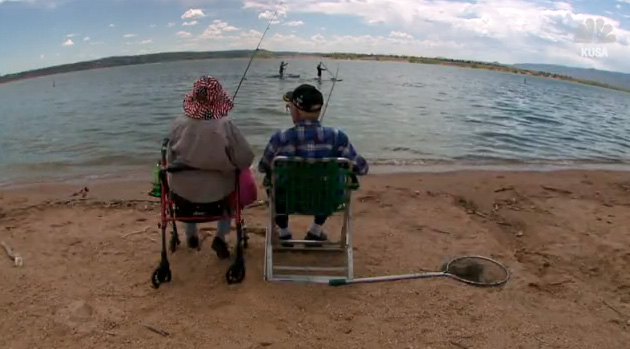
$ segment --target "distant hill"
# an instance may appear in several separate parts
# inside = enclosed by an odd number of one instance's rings
[[[440,58],[395,55],[344,53],[324,53],[276,52],[265,50],[260,50],[256,53],[258,58],[271,58],[293,56],[312,56],[332,59],[357,60],[393,61],[412,63],[444,65],[489,70],[559,79],[623,91],[630,92],[630,74],[617,73],[558,66],[534,64],[506,65],[495,62],[486,62]],[[216,59],[223,58],[250,58],[253,50],[232,50],[230,51],[191,52],[174,52],[129,56],[119,56],[56,66],[0,76],[0,84],[31,78],[71,72],[110,67],[190,60]]]
[[[226,58],[247,58],[251,57],[252,50],[233,50],[229,51],[193,52],[174,52],[128,56],[117,56],[82,62],[61,65],[0,76],[0,83],[3,83],[25,79],[56,74],[109,67],[178,61]],[[257,56],[262,57],[271,57],[282,54],[260,49]]]
[[[580,68],[563,66],[559,65],[539,64],[524,63],[522,64],[516,64],[513,66],[520,68],[541,71],[562,75],[567,75],[576,78],[600,82],[611,85],[622,87],[630,90],[630,74],[624,73],[592,69]]]

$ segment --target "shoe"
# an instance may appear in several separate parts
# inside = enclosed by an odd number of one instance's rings
[[[216,236],[213,240],[211,248],[216,252],[218,258],[221,260],[230,258],[230,253],[227,244],[221,239],[217,237]]]
[[[317,235],[309,231],[306,235],[304,239],[304,240],[317,241],[328,241],[328,237],[322,230],[321,234]],[[323,246],[322,245],[322,244],[308,244],[305,246],[319,247]]]
[[[192,235],[194,236],[187,237],[187,246],[192,249],[198,249],[199,247],[199,239],[197,235]]]
[[[279,236],[278,239],[282,241],[283,240],[291,240],[293,235],[289,234],[284,236]],[[281,245],[285,247],[293,247],[294,245],[293,243],[284,241],[286,242],[281,242]]]

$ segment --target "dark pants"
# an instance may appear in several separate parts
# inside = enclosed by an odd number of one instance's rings
[[[284,229],[288,228],[289,218],[289,216],[284,214],[277,214],[275,217],[275,222],[278,226],[279,228]],[[327,219],[328,216],[324,215],[325,216],[314,216],[314,220],[315,224],[319,225],[323,225]],[[276,208],[279,211],[285,211],[281,204],[279,206],[277,203]],[[267,197],[269,198],[270,196],[269,189],[266,189]]]
[[[276,224],[282,229],[284,229],[288,228],[289,216],[287,215],[276,215],[275,220]],[[323,225],[327,219],[327,216],[315,216],[314,219],[315,224],[319,225]]]

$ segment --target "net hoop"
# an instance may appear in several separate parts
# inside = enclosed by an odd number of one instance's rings
[[[503,285],[510,279],[510,273],[507,267],[497,261],[487,257],[475,255],[471,255],[469,256],[465,256],[457,257],[449,261],[445,268],[443,272],[445,276],[449,277],[461,282],[472,285],[482,287],[495,287]],[[491,263],[497,266],[502,269],[505,275],[505,278],[499,281],[490,283],[473,281],[450,273],[448,271],[452,264],[458,261],[465,260],[463,259],[475,260],[475,259],[479,260],[480,259]]]

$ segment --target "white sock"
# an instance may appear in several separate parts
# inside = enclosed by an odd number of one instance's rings
[[[314,223],[310,223],[312,224],[310,225],[308,231],[317,236],[321,235],[322,230],[322,226]]]
[[[284,237],[292,235],[288,228],[281,228],[279,234],[280,237]]]

